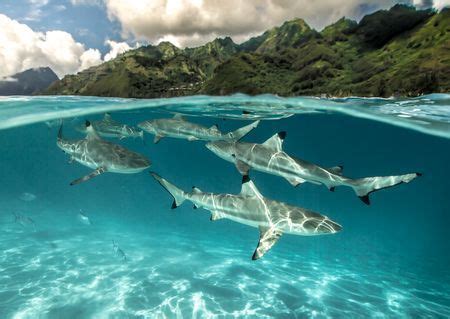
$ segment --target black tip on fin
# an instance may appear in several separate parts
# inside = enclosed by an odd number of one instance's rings
[[[344,166],[342,165],[338,165],[338,166],[341,170],[341,172],[344,168]]]
[[[336,191],[335,190],[335,187],[331,187],[328,189],[332,192]]]
[[[283,140],[284,140],[287,134],[286,131],[280,131],[282,132],[278,132],[278,137]]]
[[[246,115],[251,114],[251,112],[244,110],[243,109],[242,114]]]
[[[423,175],[422,173],[418,172],[416,172],[416,175],[419,177]]]
[[[194,203],[193,208],[193,209],[197,209],[198,208]]]
[[[91,126],[91,125],[90,121],[86,120],[85,123],[86,128],[87,127]]]
[[[252,256],[252,260],[257,260],[258,259],[256,255],[256,249],[254,253]]]
[[[366,205],[370,205],[370,202],[369,195],[364,195],[366,196],[359,196],[359,197]]]
[[[173,209],[177,208],[177,205],[175,199],[172,204],[171,209]]]
[[[246,183],[250,181],[250,179],[248,175],[244,175],[242,178],[242,184]]]

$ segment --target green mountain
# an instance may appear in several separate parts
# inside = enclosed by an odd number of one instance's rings
[[[130,97],[167,97],[197,94],[228,94],[240,92],[250,94],[272,93],[285,96],[296,95],[319,95],[346,96],[350,95],[371,96],[416,95],[425,93],[450,91],[450,9],[445,9],[438,13],[430,10],[420,10],[404,5],[397,5],[388,10],[381,10],[364,17],[359,23],[343,18],[319,32],[311,28],[301,19],[289,21],[239,45],[235,44],[230,38],[218,39],[196,48],[180,49],[165,41],[156,46],[148,46],[129,51],[112,60],[74,75],[70,75],[53,84],[46,93],[51,94],[73,94]]]

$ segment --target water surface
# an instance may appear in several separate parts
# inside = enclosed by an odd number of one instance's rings
[[[332,99],[302,98],[284,99],[272,96],[252,97],[237,95],[229,97],[196,97],[173,99],[135,100],[88,97],[9,97],[0,99],[1,198],[0,228],[0,313],[2,318],[279,318],[305,317],[445,318],[450,316],[449,196],[450,130],[450,95],[433,95],[410,99]],[[225,220],[211,222],[207,211],[194,209],[187,203],[175,210],[170,209],[172,199],[146,172],[133,175],[106,174],[76,186],[69,186],[69,182],[88,173],[89,169],[75,163],[69,165],[67,156],[55,146],[59,118],[63,118],[67,137],[83,137],[73,128],[85,120],[99,120],[107,110],[115,119],[132,125],[146,119],[169,117],[176,113],[188,114],[191,121],[210,126],[216,123],[225,133],[258,118],[264,121],[244,140],[262,142],[278,131],[288,131],[284,147],[289,154],[326,166],[343,165],[345,174],[352,177],[400,174],[419,171],[425,175],[411,183],[371,194],[372,206],[365,206],[349,188],[337,188],[334,193],[321,186],[307,184],[294,188],[282,178],[252,171],[251,177],[261,192],[267,197],[322,212],[343,226],[343,232],[330,236],[304,237],[285,235],[261,260],[251,261],[258,240],[259,230]],[[112,140],[149,157],[153,163],[151,169],[188,191],[194,184],[202,190],[222,193],[240,192],[241,177],[233,165],[220,159],[206,149],[203,143],[165,138],[155,146],[151,135],[145,135],[145,145],[140,139]],[[33,219],[35,225],[14,223],[14,212]],[[113,239],[127,256],[126,262],[113,252]],[[79,221],[80,208],[91,221],[90,226]]]

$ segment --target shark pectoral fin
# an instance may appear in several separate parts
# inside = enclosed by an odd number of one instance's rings
[[[241,175],[248,175],[249,169],[250,171],[250,166],[247,164],[239,160],[236,160],[235,163],[237,169]]]
[[[210,221],[215,221],[223,218],[220,213],[213,211],[211,212]]]
[[[100,167],[96,169],[96,170],[89,174],[85,176],[71,182],[70,185],[72,186],[86,181],[103,173],[107,171],[106,168],[102,167]]]
[[[274,228],[275,227],[269,228],[259,226],[260,232],[260,237],[257,248],[256,248],[252,257],[252,260],[256,260],[260,258],[268,251],[272,248],[272,247],[278,240],[281,237],[282,233],[281,231]]]
[[[153,139],[154,144],[156,144],[165,136],[159,135],[155,135],[154,140]]]
[[[307,181],[303,179],[298,177],[294,177],[296,178],[286,178],[289,183],[293,186],[296,187],[301,184],[306,182]]]
[[[335,174],[340,175],[343,173],[343,166],[339,165],[337,166],[336,166],[328,168],[328,172],[329,171]]]

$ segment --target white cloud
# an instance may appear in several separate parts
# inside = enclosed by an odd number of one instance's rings
[[[398,1],[392,0],[337,0],[321,1],[299,0],[229,0],[225,1],[213,0],[142,0],[138,1],[120,0],[104,0],[108,15],[110,19],[119,21],[122,27],[122,34],[124,38],[132,38],[154,42],[158,42],[162,39],[170,39],[182,46],[200,44],[219,36],[231,36],[235,39],[244,39],[248,36],[260,33],[287,20],[298,17],[303,18],[312,26],[319,29],[337,20],[343,16],[360,18],[362,5],[378,8],[388,8]]]
[[[28,2],[33,5],[41,7],[42,6],[44,6],[48,4],[49,2],[49,0],[29,0]]]
[[[127,44],[129,43],[123,42],[118,42],[111,40],[106,40],[105,44],[109,45],[110,49],[109,53],[105,54],[104,61],[108,61],[117,57],[117,55],[121,54],[132,49],[134,49]],[[136,47],[139,46],[138,44]]]
[[[398,2],[413,3],[421,7],[426,6],[432,6],[438,9],[450,4],[450,0],[335,0],[321,1],[299,0],[229,0],[225,1],[215,0],[142,0],[138,1],[120,0],[104,0],[105,5],[110,19],[118,21],[122,27],[122,35],[125,39],[130,38],[158,43],[163,40],[168,40],[180,46],[193,46],[202,44],[219,36],[230,36],[238,42],[246,39],[251,35],[256,35],[287,20],[299,17],[304,19],[313,27],[319,30],[344,16],[355,19],[361,18],[363,14],[367,14],[367,8],[374,10],[390,7]]]
[[[97,49],[89,49],[83,53],[80,57],[81,64],[78,70],[80,71],[88,68],[94,66],[101,64],[103,62],[101,58],[101,54],[99,50]]]
[[[432,7],[439,10],[445,7],[446,7],[450,6],[450,0],[413,0],[413,4],[416,6],[421,7]]]
[[[102,0],[70,0],[71,4],[75,6],[78,5],[98,6],[102,4]]]
[[[18,80],[17,78],[7,77],[0,77],[0,82],[17,82]]]
[[[66,74],[74,73],[82,69],[102,62],[100,56],[100,51],[91,49],[87,50],[83,44],[75,41],[70,33],[59,31],[35,32],[25,24],[23,24],[11,19],[5,15],[0,14],[0,51],[0,76],[7,76],[33,67],[50,66],[60,78]]]

